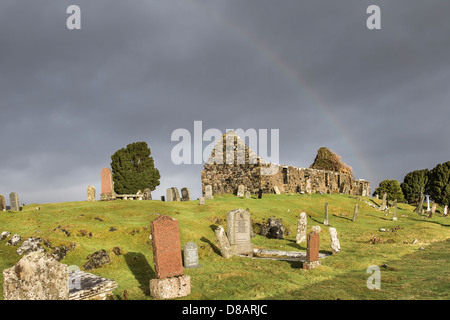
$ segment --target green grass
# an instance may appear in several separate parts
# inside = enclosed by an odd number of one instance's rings
[[[154,275],[149,223],[158,217],[155,213],[170,215],[178,220],[182,246],[189,241],[198,242],[201,269],[185,269],[185,273],[191,276],[191,295],[183,299],[437,299],[450,299],[449,219],[442,217],[442,208],[430,219],[423,219],[413,212],[414,207],[399,203],[397,222],[393,222],[391,214],[386,215],[362,202],[344,195],[298,195],[266,195],[261,199],[243,199],[230,195],[217,196],[200,207],[198,201],[186,202],[134,201],[119,200],[110,202],[73,202],[39,205],[35,204],[27,205],[22,212],[0,212],[0,231],[7,231],[21,235],[23,239],[37,236],[50,241],[53,246],[76,244],[75,249],[69,252],[62,262],[68,265],[84,266],[88,255],[101,249],[108,250],[112,263],[89,272],[117,281],[118,287],[114,293],[114,299],[123,299],[123,291],[128,290],[128,299],[152,299],[149,295],[149,282]],[[337,228],[342,252],[322,260],[322,266],[310,271],[303,271],[299,262],[260,260],[236,257],[224,260],[221,256],[216,244],[214,229],[220,224],[226,228],[226,212],[238,208],[249,209],[253,220],[259,222],[273,216],[281,219],[293,232],[281,240],[267,239],[258,235],[251,240],[255,247],[293,251],[306,249],[306,243],[295,244],[296,225],[299,214],[304,210],[308,216],[308,232],[313,225],[321,225],[320,251],[331,252],[328,228],[323,223],[325,202],[329,202],[329,217],[331,225]],[[6,239],[0,242],[0,266],[1,270],[13,266],[21,257],[16,253],[17,247],[5,246]],[[369,275],[365,272],[370,265],[387,266],[381,268],[381,290],[369,290],[365,284]],[[390,242],[370,245],[369,241],[374,235]],[[359,203],[359,213],[357,222],[351,222],[355,203]],[[394,232],[380,232],[379,228],[391,229],[398,225],[402,228]],[[111,251],[117,245],[125,254],[117,256]],[[70,237],[56,229],[58,226],[70,232]],[[92,237],[82,236],[81,230],[92,233]],[[3,279],[0,279],[1,295],[3,291]],[[365,198],[380,204],[381,200]],[[110,227],[115,227],[118,231],[110,232]],[[417,244],[412,244],[414,239],[420,240]]]

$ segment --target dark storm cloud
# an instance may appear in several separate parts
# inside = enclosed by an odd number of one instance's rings
[[[179,128],[193,129],[193,120],[202,120],[204,129],[280,129],[280,163],[309,167],[319,146],[327,146],[342,156],[343,161],[352,166],[358,178],[370,179],[373,190],[383,178],[401,179],[408,171],[428,167],[449,160],[448,121],[450,70],[449,21],[446,16],[450,8],[448,1],[385,1],[327,0],[305,1],[241,0],[215,1],[195,0],[123,1],[21,1],[5,0],[0,5],[0,93],[1,123],[0,194],[18,191],[21,203],[86,200],[86,186],[94,185],[100,194],[99,170],[109,165],[111,154],[134,141],[148,141],[162,180],[154,195],[157,199],[168,186],[190,187],[194,197],[199,197],[201,165],[173,165],[170,159],[172,130]],[[365,27],[366,9],[370,4],[379,4],[382,10],[382,30],[370,31]],[[66,27],[66,7],[72,4],[80,5],[82,12],[81,31],[69,31]]]

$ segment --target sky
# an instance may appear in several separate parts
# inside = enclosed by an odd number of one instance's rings
[[[402,181],[406,173],[450,160],[449,120],[450,116],[450,2],[446,0],[368,0],[133,0],[129,1],[105,0],[1,0],[0,5],[0,191],[7,199],[10,192],[18,192],[20,204],[83,201],[87,199],[87,185],[96,186],[98,199],[101,192],[100,170],[110,166],[112,153],[135,141],[148,142],[156,167],[161,173],[160,185],[152,193],[153,199],[159,199],[169,187],[190,188],[192,199],[200,197],[202,164],[174,164],[170,154],[178,142],[170,140],[172,133],[179,128],[194,132],[194,121],[201,121],[204,129],[279,129],[279,163],[300,167],[310,166],[319,148],[324,145],[342,157],[342,161],[351,166],[356,178],[370,180],[372,192],[384,178]],[[369,30],[366,25],[369,5],[378,5],[381,10],[381,30]],[[81,8],[81,30],[68,30],[66,23],[70,15],[66,11],[71,4]]]

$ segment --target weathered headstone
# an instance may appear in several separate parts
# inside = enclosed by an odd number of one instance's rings
[[[448,216],[448,205],[445,205],[443,213],[443,216],[446,217]]]
[[[315,226],[313,226],[311,227],[312,231],[313,231],[320,234],[321,232],[321,227],[317,225]]]
[[[233,254],[253,254],[253,246],[250,240],[251,236],[251,223],[250,214],[242,209],[236,209],[227,213],[227,233],[231,248]]]
[[[100,195],[100,200],[103,201],[114,200],[115,196],[113,186],[113,181],[111,169],[107,168],[103,168],[101,171],[101,178],[102,192]]]
[[[143,200],[143,196],[144,196],[143,192],[140,190],[138,190],[136,194],[136,199],[140,201]],[[131,199],[132,201],[132,198]]]
[[[13,211],[19,211],[19,203],[18,196],[16,192],[11,192],[9,196],[10,200],[10,210]]]
[[[310,232],[307,236],[307,247],[306,260],[303,264],[303,269],[308,270],[314,269],[315,267],[320,266],[319,255],[319,247],[320,237],[318,233],[314,232]]]
[[[215,233],[219,248],[221,252],[222,257],[225,258],[229,258],[232,256],[231,247],[228,238],[224,229],[221,225],[215,231]]]
[[[397,213],[397,200],[395,200],[394,203],[394,210],[393,221],[397,221],[398,220]]]
[[[197,262],[199,262],[198,257],[198,247],[197,243],[193,242],[189,242],[185,244],[184,249],[184,267],[187,268],[198,268],[202,266]]]
[[[145,188],[143,194],[143,200],[152,200],[151,191],[149,188]]]
[[[212,186],[210,185],[206,185],[205,188],[205,199],[209,200],[212,199],[213,199]]]
[[[94,202],[95,202],[96,192],[96,190],[94,186],[88,186],[87,189],[87,201]]]
[[[67,265],[59,263],[58,261],[42,252],[32,252],[19,260],[16,265],[3,271],[3,295],[5,300],[68,300],[69,296],[68,275]]]
[[[328,209],[328,203],[325,203],[325,214],[324,223],[322,223],[326,226],[329,226],[329,222]]]
[[[178,221],[166,215],[161,215],[151,223],[151,230],[154,262],[156,279],[150,280],[150,290],[151,296],[160,299],[168,299],[190,295],[190,277],[183,274],[183,270],[178,225]]]
[[[340,244],[337,234],[337,232],[336,228],[334,228],[330,227],[329,230],[331,241],[331,247],[333,254],[336,254],[340,252],[341,251]]]
[[[278,187],[279,186],[274,186],[274,193],[278,195],[282,194],[281,193]]]
[[[386,205],[387,193],[384,193],[383,195],[382,206],[381,204],[380,210],[384,210],[386,209]]]
[[[302,242],[306,241],[307,229],[307,217],[305,212],[301,212],[300,216],[297,223],[297,228],[296,243],[298,244]]]
[[[245,190],[245,186],[243,185],[239,185],[238,188],[237,193],[237,197],[244,197]]]
[[[431,209],[431,213],[434,214],[435,213],[437,208],[437,204],[435,203],[434,202]]]
[[[430,195],[426,195],[427,205],[427,212],[431,211],[430,206]]]
[[[174,187],[170,188],[173,190],[173,197],[172,201],[181,201],[180,195],[178,189],[179,188]]]
[[[246,191],[245,194],[245,198],[249,199],[250,197],[251,199],[251,192],[250,191]]]
[[[3,195],[0,195],[0,211],[5,211],[6,209],[6,205],[5,200]]]
[[[174,192],[172,188],[168,188],[167,190],[166,188],[166,198],[165,198],[167,202],[175,201],[174,200],[174,194],[173,194]]]
[[[205,197],[200,197],[199,199],[199,203],[200,205],[204,205],[205,203]]]
[[[351,221],[356,221],[358,216],[359,206],[358,204],[355,204],[354,212],[353,216],[353,220]]]
[[[191,201],[190,192],[189,188],[185,187],[186,188],[182,188],[181,191],[182,201]]]

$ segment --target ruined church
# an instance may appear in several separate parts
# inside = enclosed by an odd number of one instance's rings
[[[267,163],[245,144],[234,132],[230,131],[223,135],[218,141],[213,149],[210,157],[206,163],[201,173],[202,189],[202,194],[205,194],[205,187],[211,184],[213,194],[237,194],[238,185],[242,185],[253,194],[268,193],[292,193],[313,193],[334,194],[338,193],[363,196],[370,196],[370,183],[363,179],[355,180],[352,175],[353,174],[307,168],[300,168],[292,166]]]

